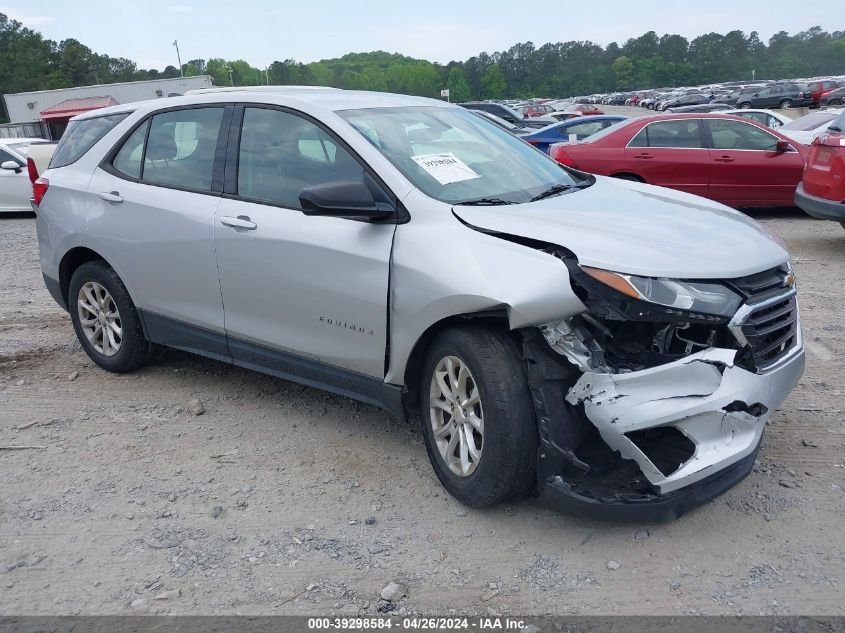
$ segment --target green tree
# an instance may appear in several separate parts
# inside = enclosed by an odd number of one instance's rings
[[[504,75],[497,64],[493,64],[481,75],[481,90],[483,98],[494,99],[502,98],[507,95],[508,86]]]
[[[454,102],[463,102],[470,99],[470,88],[463,71],[461,67],[456,65],[452,67],[449,72],[446,87],[450,92],[450,100]]]
[[[634,65],[627,56],[623,55],[616,58],[612,64],[612,69],[615,80],[615,87],[619,90],[629,90],[633,85],[633,79]]]

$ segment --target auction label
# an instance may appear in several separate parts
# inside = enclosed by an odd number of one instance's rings
[[[400,619],[385,617],[343,617],[339,618],[325,617],[308,618],[308,630],[315,630],[354,631],[365,630],[382,630],[387,629],[441,631],[453,630],[496,631],[520,631],[524,625],[524,621],[520,619],[501,617],[439,617],[413,616]]]
[[[430,175],[443,185],[479,178],[481,176],[452,153],[448,153],[419,155],[410,157]]]

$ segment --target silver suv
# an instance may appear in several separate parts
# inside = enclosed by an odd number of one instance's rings
[[[467,505],[483,506],[538,492],[550,505],[605,517],[671,518],[721,493],[750,472],[766,422],[803,374],[804,356],[793,276],[785,246],[752,220],[724,206],[692,195],[562,168],[526,143],[458,106],[409,96],[323,89],[273,88],[249,91],[223,90],[103,109],[73,119],[34,193],[44,282],[58,303],[68,309],[80,343],[96,364],[113,373],[131,371],[148,361],[155,344],[178,348],[375,404],[400,418],[418,412],[432,468],[448,491]]]

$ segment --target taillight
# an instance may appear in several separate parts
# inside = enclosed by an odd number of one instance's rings
[[[36,205],[40,205],[41,202],[49,187],[49,181],[44,178],[37,178],[33,183],[33,193],[34,201]]]
[[[549,153],[552,158],[562,165],[572,167],[576,167],[575,161],[564,151],[562,144],[555,144],[550,148]]]
[[[31,183],[35,183],[38,177],[38,173],[37,168],[32,158],[27,158],[27,170],[29,178]]]

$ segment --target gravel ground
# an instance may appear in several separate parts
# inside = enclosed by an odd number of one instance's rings
[[[359,614],[391,613],[545,614],[841,614],[845,579],[843,390],[845,233],[838,225],[812,220],[795,209],[753,214],[790,244],[799,281],[809,364],[803,381],[772,419],[754,473],[724,496],[668,525],[606,524],[553,513],[531,501],[482,511],[463,508],[443,491],[430,469],[418,427],[398,423],[377,409],[308,388],[178,352],[163,352],[153,365],[127,376],[110,375],[95,367],[76,344],[68,316],[53,303],[41,281],[32,216],[0,217],[0,614]]]

